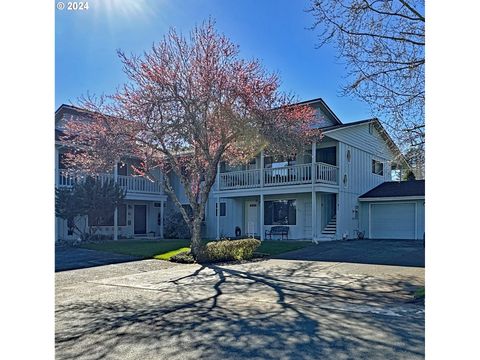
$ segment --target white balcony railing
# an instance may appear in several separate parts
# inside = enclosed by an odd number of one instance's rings
[[[252,188],[260,186],[260,169],[254,170],[238,171],[223,173],[220,174],[220,189],[233,189]]]
[[[317,163],[315,164],[316,182],[318,182],[332,184],[338,184],[338,168],[339,167],[324,163]]]
[[[162,193],[162,187],[160,181],[151,181],[147,179],[142,177],[126,176],[118,175],[117,180],[118,184],[124,189],[128,192],[133,193]],[[86,177],[82,175],[71,175],[64,171],[60,171],[58,179],[58,187],[68,187],[72,186],[76,183],[84,181]],[[114,178],[113,174],[100,174],[92,176],[97,179],[103,182],[110,180],[112,182]]]
[[[305,184],[312,183],[312,164],[302,164],[298,165],[274,168],[266,168],[261,171],[260,169],[241,171],[228,172],[219,174],[220,190],[226,190],[265,187]],[[338,167],[324,163],[315,163],[314,167],[315,183],[338,184]],[[263,172],[263,185],[261,181],[262,176]]]
[[[312,180],[311,175],[311,164],[302,164],[298,165],[276,168],[268,168],[264,169],[264,186],[291,185],[298,184],[311,183]]]

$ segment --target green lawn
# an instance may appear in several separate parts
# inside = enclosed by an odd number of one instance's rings
[[[415,292],[414,297],[416,299],[424,299],[425,297],[425,287],[420,287],[422,288],[418,288]]]
[[[173,256],[181,252],[189,249],[190,240],[129,240],[107,241],[99,243],[91,243],[82,245],[83,248],[129,255],[138,256],[146,258],[153,258],[163,260],[168,260]],[[269,255],[274,255],[302,248],[312,244],[308,241],[280,241],[264,240],[257,250],[257,252]]]
[[[170,260],[170,258],[180,253],[189,251],[191,249],[188,247],[184,247],[164,253],[157,255],[154,256],[155,259],[162,260],[166,260],[166,261]]]
[[[189,240],[156,240],[158,241],[150,240],[119,240],[117,241],[107,241],[99,243],[94,243],[82,245],[82,247],[89,249],[110,252],[129,255],[138,256],[146,258],[152,258],[157,255],[161,255],[182,248],[188,247],[190,242]]]

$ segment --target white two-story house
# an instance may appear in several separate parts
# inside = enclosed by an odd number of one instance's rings
[[[267,148],[245,166],[232,167],[222,162],[219,167],[216,182],[209,197],[204,223],[204,237],[214,239],[242,236],[253,236],[264,239],[273,226],[281,226],[288,230],[288,239],[328,240],[354,238],[361,232],[367,237],[371,232],[371,216],[362,216],[361,196],[381,184],[392,180],[392,173],[407,165],[399,150],[376,118],[343,124],[321,98],[300,103],[312,106],[316,111],[323,137],[320,141],[305,145],[304,152],[293,157],[276,158],[269,156]],[[151,236],[163,239],[165,215],[175,210],[172,201],[165,195],[161,182],[152,182],[132,174],[128,163],[136,159],[124,159],[124,165],[119,165],[108,174],[98,175],[115,179],[127,190],[126,205],[113,214],[108,224],[93,224],[101,229],[102,233],[111,234],[113,238]],[[63,105],[56,111],[56,132],[61,133],[63,124],[72,116],[78,116],[81,109]],[[62,144],[57,142],[56,153],[56,186],[69,186],[70,178],[62,176]],[[57,239],[68,238],[66,224],[57,219]],[[178,181],[170,174],[180,200],[187,206],[188,202]],[[410,238],[420,238],[423,230],[416,231]],[[391,238],[398,237],[392,232]],[[415,214],[420,213],[415,206]]]
[[[274,226],[288,226],[288,239],[302,239],[327,240],[357,237],[358,232],[365,232],[364,225],[360,223],[360,208],[359,197],[383,182],[392,180],[392,169],[398,169],[399,165],[406,166],[399,150],[377,119],[372,119],[343,124],[321,98],[301,103],[315,107],[323,135],[322,140],[307,145],[304,153],[291,158],[274,159],[268,155],[268,150],[262,152],[246,166],[231,169],[223,163],[220,167],[216,183],[210,199],[206,221],[207,237],[215,238],[235,236],[235,229],[240,229],[242,235],[250,235],[262,238]],[[216,212],[220,203],[220,217]]]

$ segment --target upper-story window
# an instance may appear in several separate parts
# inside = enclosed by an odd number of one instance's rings
[[[123,176],[127,176],[127,164],[123,162],[119,162],[117,165],[117,171],[118,175]]]
[[[332,147],[320,148],[316,149],[316,161],[336,166],[336,147],[334,146]]]
[[[383,176],[384,172],[384,166],[383,162],[381,162],[376,160],[372,160],[372,173]]]

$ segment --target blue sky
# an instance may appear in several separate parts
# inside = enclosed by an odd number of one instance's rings
[[[343,122],[348,122],[368,118],[371,114],[368,106],[354,99],[340,96],[339,89],[345,75],[344,67],[335,56],[335,49],[331,47],[315,48],[317,42],[315,32],[308,29],[312,24],[312,15],[304,11],[310,5],[308,0],[245,0],[239,1],[218,0],[89,0],[89,9],[82,11],[56,10],[55,19],[55,104],[56,108],[63,103],[74,104],[82,94],[110,94],[126,80],[115,51],[120,48],[127,53],[139,54],[160,40],[171,26],[185,33],[209,17],[215,19],[219,30],[240,46],[241,57],[260,59],[267,69],[278,72],[282,80],[282,89],[296,94],[300,100],[305,100],[322,97]]]

